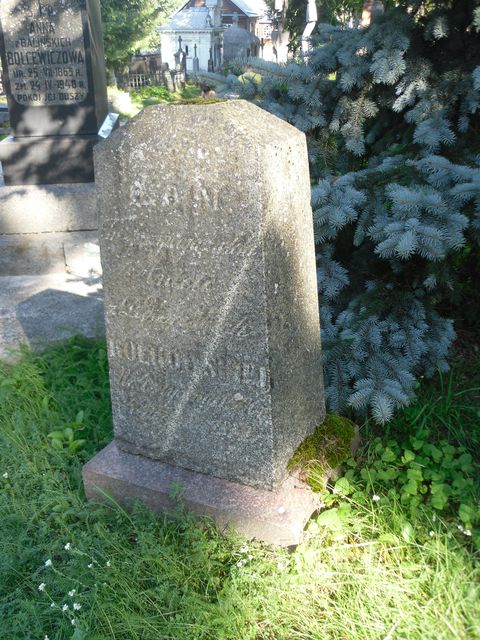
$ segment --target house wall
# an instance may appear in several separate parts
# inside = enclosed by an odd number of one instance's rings
[[[208,62],[210,54],[211,40],[210,32],[180,32],[178,31],[174,34],[166,33],[162,33],[161,39],[162,61],[168,64],[171,70],[175,70],[175,60],[174,55],[178,49],[178,37],[182,36],[182,47],[185,52],[188,45],[187,66],[187,72],[193,72],[194,45],[197,44],[197,56],[199,59],[199,66],[201,70],[208,70]]]
[[[162,61],[168,64],[170,69],[175,69],[175,65],[174,54],[178,47],[178,34],[161,33],[161,45]]]

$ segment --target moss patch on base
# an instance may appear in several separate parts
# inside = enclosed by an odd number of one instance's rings
[[[338,467],[352,456],[352,444],[355,438],[355,424],[347,418],[334,415],[327,415],[324,422],[315,429],[314,433],[306,438],[297,449],[287,466],[289,471],[298,473],[303,480],[315,491],[324,490],[326,481],[332,470]]]

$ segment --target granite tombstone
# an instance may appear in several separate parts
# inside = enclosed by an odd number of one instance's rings
[[[108,115],[105,68],[99,0],[2,0],[0,4],[0,52],[13,136],[0,144],[0,153],[6,184],[42,184],[93,181],[93,145],[100,139],[98,135]]]
[[[161,106],[149,108],[95,149],[96,179],[100,217],[100,235],[115,441],[84,468],[87,496],[95,496],[95,486],[114,493],[118,499],[138,496],[156,509],[169,508],[168,485],[176,479],[186,488],[185,499],[191,508],[211,515],[222,524],[229,522],[246,534],[285,544],[297,543],[304,524],[316,506],[315,497],[287,474],[287,462],[303,439],[322,421],[324,414],[318,304],[308,163],[304,134],[248,102],[236,101],[205,105]]]

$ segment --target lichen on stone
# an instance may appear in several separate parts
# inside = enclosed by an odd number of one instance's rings
[[[299,446],[289,462],[287,467],[289,471],[298,475],[315,491],[324,490],[326,481],[333,471],[352,456],[352,445],[356,436],[355,424],[347,418],[334,415],[327,415],[324,422],[315,429],[314,433],[306,438]]]

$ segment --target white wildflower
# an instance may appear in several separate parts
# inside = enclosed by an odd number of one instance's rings
[[[277,563],[277,567],[279,571],[286,571],[288,567],[288,562],[284,560],[279,560]]]
[[[53,602],[50,604],[50,608],[55,608],[56,604],[55,606],[55,602]]]
[[[63,604],[62,609],[63,612],[65,612],[69,610],[69,606],[67,604]]]
[[[434,531],[430,531],[429,534],[430,537],[434,537],[435,533],[434,535]]]
[[[465,536],[471,536],[472,534],[471,530],[467,529],[466,528],[463,532]]]
[[[111,562],[109,561],[106,562],[106,567],[111,567]]]
[[[71,549],[71,543],[69,542],[65,544],[64,548],[67,552],[68,551]]]
[[[74,627],[76,625],[76,621],[75,619],[71,619],[71,623]]]
[[[239,553],[244,554],[248,552],[248,547],[244,546],[243,546],[239,549]]]
[[[4,472],[2,475],[3,478],[6,479],[10,476],[9,475],[8,472]]]
[[[49,640],[49,639],[48,635],[45,635],[44,638],[44,640]]]
[[[52,565],[53,564],[51,559],[47,559],[45,562],[45,567],[51,567]]]
[[[90,569],[94,568],[93,567],[93,563],[91,563],[86,566]]]
[[[81,609],[81,604],[74,602],[73,605],[73,609],[77,611]]]
[[[372,501],[377,502],[381,500],[380,496],[376,495],[376,494],[372,496]]]
[[[68,592],[68,596],[71,597],[73,597],[75,595],[76,591],[77,590],[73,589],[72,590]]]
[[[47,584],[43,582],[38,586],[38,590],[42,592],[45,590],[46,585]]]

